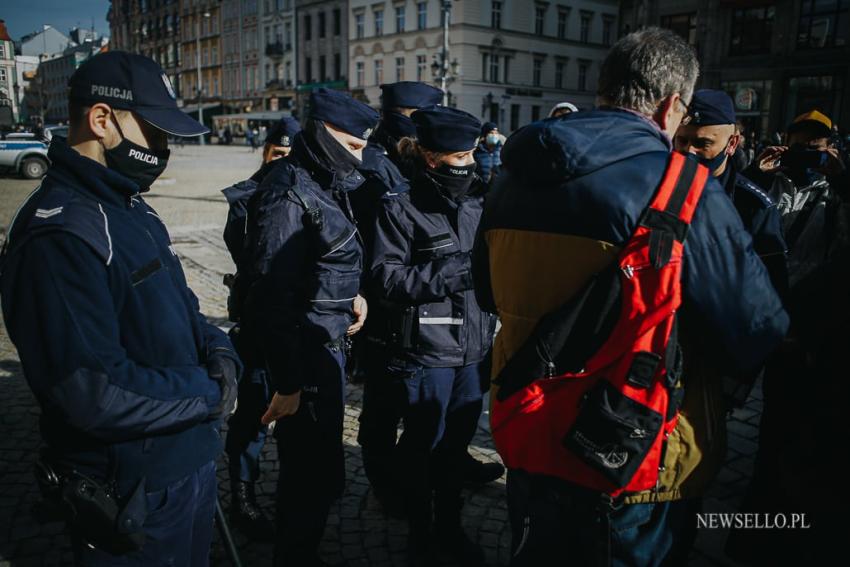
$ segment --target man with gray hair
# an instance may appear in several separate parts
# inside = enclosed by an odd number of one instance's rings
[[[533,123],[514,133],[503,148],[504,174],[491,192],[482,218],[473,257],[473,279],[481,308],[500,315],[502,325],[493,349],[493,409],[491,417],[496,444],[508,467],[508,503],[514,538],[511,566],[584,565],[685,565],[695,532],[701,494],[723,461],[724,415],[720,380],[688,366],[688,360],[706,360],[693,354],[689,334],[699,333],[699,348],[708,349],[727,371],[756,368],[783,338],[789,320],[734,206],[721,187],[694,158],[672,152],[671,139],[686,115],[699,71],[694,50],[673,32],[649,27],[626,36],[613,46],[600,71],[597,109]],[[611,328],[622,329],[621,320],[640,319],[642,329],[651,326],[627,290],[667,263],[623,265],[624,247],[639,230],[650,231],[649,258],[679,250],[681,308],[669,317],[680,329],[681,349],[674,333],[653,347],[659,354],[636,347],[643,331],[616,335],[624,364],[610,364],[589,374],[599,352],[611,352]],[[553,388],[567,388],[590,375],[596,384],[577,404],[556,404],[550,419],[526,428],[530,415],[552,403]],[[640,401],[663,388],[668,399],[653,425],[648,426]],[[534,350],[550,338],[540,333],[554,320],[563,325],[554,331],[569,336],[555,351]],[[549,373],[517,372],[529,351],[536,369],[543,358]],[[561,318],[565,307],[578,317],[568,322]],[[520,411],[502,412],[499,404],[513,404]],[[652,301],[652,292],[668,293],[652,288],[641,299]],[[673,195],[663,206],[655,195]]]

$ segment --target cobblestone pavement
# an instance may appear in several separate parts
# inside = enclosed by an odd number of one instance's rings
[[[38,525],[30,512],[39,495],[32,476],[32,463],[40,444],[37,426],[39,411],[23,378],[17,354],[4,329],[0,325],[0,567],[39,565],[62,565],[70,563],[69,543],[59,524]],[[344,435],[347,476],[344,496],[333,506],[320,553],[330,562],[346,561],[351,567],[403,565],[407,530],[405,522],[386,517],[372,495],[362,467],[362,460],[356,437],[362,389],[356,385],[348,388]],[[173,223],[172,237],[185,268],[188,281],[199,298],[203,312],[217,324],[226,325],[224,308],[225,291],[220,278],[233,269],[220,237],[221,229],[210,224],[224,217],[226,205],[216,192],[194,192],[181,206],[195,209],[188,211],[162,211],[166,199],[177,203],[182,195],[155,191],[151,197],[162,194],[153,204]],[[729,424],[730,446],[727,463],[705,501],[705,511],[717,512],[734,511],[752,471],[761,406],[760,390],[756,390],[746,406],[733,414]],[[468,490],[462,520],[470,536],[485,549],[489,565],[507,565],[510,541],[503,478],[490,485]],[[701,530],[689,566],[735,566],[723,557],[722,548],[726,533],[722,530]],[[258,500],[271,516],[277,470],[276,444],[271,438],[263,451]],[[271,545],[249,543],[241,533],[233,531],[244,566],[270,565]],[[485,415],[470,450],[478,459],[499,461],[486,427]],[[220,498],[226,510],[230,500],[227,468],[223,460],[219,464]],[[211,556],[213,565],[230,565],[217,534]],[[197,148],[188,148],[181,155],[185,161],[196,159]],[[218,174],[216,187],[237,179],[231,171],[229,180]],[[249,154],[241,159],[253,162],[257,157]]]

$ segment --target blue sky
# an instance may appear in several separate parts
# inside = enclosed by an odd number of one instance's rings
[[[90,28],[94,18],[94,28],[103,35],[109,35],[109,28],[106,17],[110,4],[109,0],[13,0],[8,2],[2,2],[3,6],[0,10],[0,19],[5,20],[8,31],[13,40],[17,41],[25,34],[41,29],[42,24],[49,24],[63,33],[67,34],[72,27]]]

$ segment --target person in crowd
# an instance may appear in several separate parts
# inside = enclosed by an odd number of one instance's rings
[[[371,288],[388,306],[388,349],[392,355],[384,371],[404,383],[408,395],[403,418],[404,430],[397,446],[402,464],[399,471],[408,515],[410,560],[413,565],[433,565],[436,555],[448,556],[465,565],[478,565],[484,560],[481,550],[466,536],[461,525],[463,475],[458,473],[468,458],[467,452],[482,409],[481,381],[495,328],[495,318],[479,309],[472,288],[470,254],[483,203],[484,185],[476,175],[473,154],[482,127],[476,117],[456,109],[434,106],[414,112],[411,117],[416,128],[416,142],[409,141],[401,151],[413,165],[410,192],[385,194],[380,204],[371,259]]]
[[[503,145],[503,141],[496,124],[492,122],[487,122],[482,126],[480,142],[474,152],[474,158],[477,164],[477,173],[490,188],[500,173],[502,164],[501,159],[501,152]]]
[[[675,165],[690,176],[692,187],[703,187],[698,201],[688,209],[689,225],[682,252],[680,342],[684,368],[671,353],[663,360],[671,403],[682,400],[675,426],[662,437],[656,470],[649,461],[641,482],[653,488],[619,493],[608,483],[585,484],[508,467],[508,503],[513,535],[512,566],[560,565],[567,556],[578,565],[685,565],[696,531],[696,513],[707,485],[725,460],[721,379],[689,366],[689,350],[695,342],[726,362],[726,370],[757,368],[785,335],[789,319],[737,211],[721,185],[692,157],[671,154],[673,137],[687,114],[699,71],[695,50],[672,31],[648,27],[625,36],[614,45],[601,66],[597,94],[598,109],[531,124],[514,133],[505,145],[503,178],[488,198],[473,255],[473,279],[481,308],[498,314],[502,324],[493,349],[493,376],[498,378],[545,317],[561,306],[580,304],[579,291],[589,289],[592,279],[618,260],[621,250],[640,226],[663,231],[674,228],[645,213],[668,169]],[[552,435],[588,469],[612,476],[624,463],[619,445],[594,449],[592,440],[540,430],[535,447]],[[609,415],[630,406],[594,397],[581,407],[582,415]],[[636,356],[628,379],[639,385],[652,376],[657,363],[643,367]],[[608,421],[586,418],[579,431],[591,431],[595,422],[605,433]],[[658,259],[673,249],[659,242],[649,253]],[[683,195],[667,204],[675,212],[688,199]],[[510,435],[512,421],[496,424],[501,435]],[[637,272],[629,265],[621,270],[625,282]],[[639,427],[625,437],[639,439],[646,433]],[[579,373],[587,359],[581,356],[573,363]],[[582,352],[595,352],[583,343],[573,345]],[[636,441],[625,441],[625,452]],[[592,447],[585,453],[574,447]],[[623,335],[622,341],[640,339]],[[490,392],[499,398],[498,386]]]
[[[367,302],[361,297],[362,247],[351,211],[348,193],[361,186],[365,178],[357,171],[368,136],[378,121],[378,113],[343,92],[320,88],[310,93],[310,112],[287,157],[276,161],[248,202],[244,267],[247,291],[240,319],[242,331],[260,352],[273,396],[260,422],[265,426],[274,422],[280,463],[277,492],[275,565],[299,567],[322,564],[317,553],[332,502],[342,494],[345,472],[342,434],[348,338],[361,329],[367,317]]]
[[[553,118],[567,115],[571,113],[578,112],[579,109],[574,104],[565,101],[565,102],[556,103],[550,111],[548,117]]]
[[[46,507],[67,522],[77,565],[208,565],[217,490],[216,460],[222,450],[221,423],[233,410],[241,364],[226,335],[202,316],[162,220],[142,197],[168,164],[167,133],[197,137],[208,130],[178,109],[173,89],[161,67],[146,56],[111,50],[86,60],[69,80],[69,138],[54,137],[49,150],[51,165],[41,186],[27,199],[14,220],[1,258],[0,293],[6,329],[19,354],[27,380],[41,407],[41,432],[45,446],[36,469]]]

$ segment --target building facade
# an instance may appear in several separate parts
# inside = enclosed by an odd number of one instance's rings
[[[19,107],[20,86],[17,80],[16,61],[13,41],[8,34],[4,21],[0,19],[0,127],[9,127],[19,121],[20,114]]]
[[[221,34],[222,8],[222,0],[180,0],[180,36],[181,48],[180,85],[182,101],[187,112],[198,118],[198,108],[201,104],[208,113],[204,119],[204,123],[209,124],[209,113],[221,112],[222,92],[222,38]]]
[[[290,110],[294,106],[296,81],[295,1],[291,0],[262,0],[261,13],[262,46],[261,65],[264,88],[263,97],[263,106],[266,111]]]
[[[783,131],[795,116],[815,108],[828,115],[846,131],[850,120],[850,0],[745,0],[733,2],[728,0],[643,0],[622,2],[622,17],[625,31],[647,25],[658,25],[672,29],[686,38],[696,47],[701,63],[700,87],[724,89],[733,97],[738,117],[746,129],[763,138],[778,130]]]
[[[44,25],[41,30],[23,36],[20,41],[20,54],[26,56],[35,56],[44,57],[56,55],[63,53],[67,48],[74,45],[73,41],[63,33],[48,25]]]
[[[222,4],[223,24],[221,41],[224,55],[222,71],[223,77],[223,101],[225,113],[249,112],[262,107],[263,79],[261,74],[262,64],[262,42],[259,33],[259,0],[224,0]]]
[[[305,96],[314,88],[323,86],[331,88],[348,89],[349,53],[348,35],[349,29],[349,2],[342,0],[296,0],[295,5],[296,61],[296,79],[297,105],[302,112]]]
[[[68,81],[79,66],[85,61],[100,51],[106,45],[105,41],[88,42],[67,48],[63,54],[44,59],[40,62],[37,73],[37,80],[43,102],[44,124],[67,122],[69,117],[68,106]]]
[[[570,101],[580,107],[593,106],[599,66],[612,42],[616,40],[618,25],[618,3],[613,0],[567,2],[563,1],[473,0],[446,3],[442,0],[351,0],[349,19],[350,52],[349,73],[351,86],[375,106],[379,103],[379,84],[402,80],[420,80],[440,85],[443,39],[442,20],[445,7],[450,5],[448,103],[498,125],[506,133],[532,121],[545,117],[557,102]]]
[[[180,79],[182,55],[180,36],[181,22],[180,0],[112,0],[107,17],[110,24],[110,45],[112,49],[132,52],[145,55],[157,61],[169,78],[179,99],[183,95]]]

